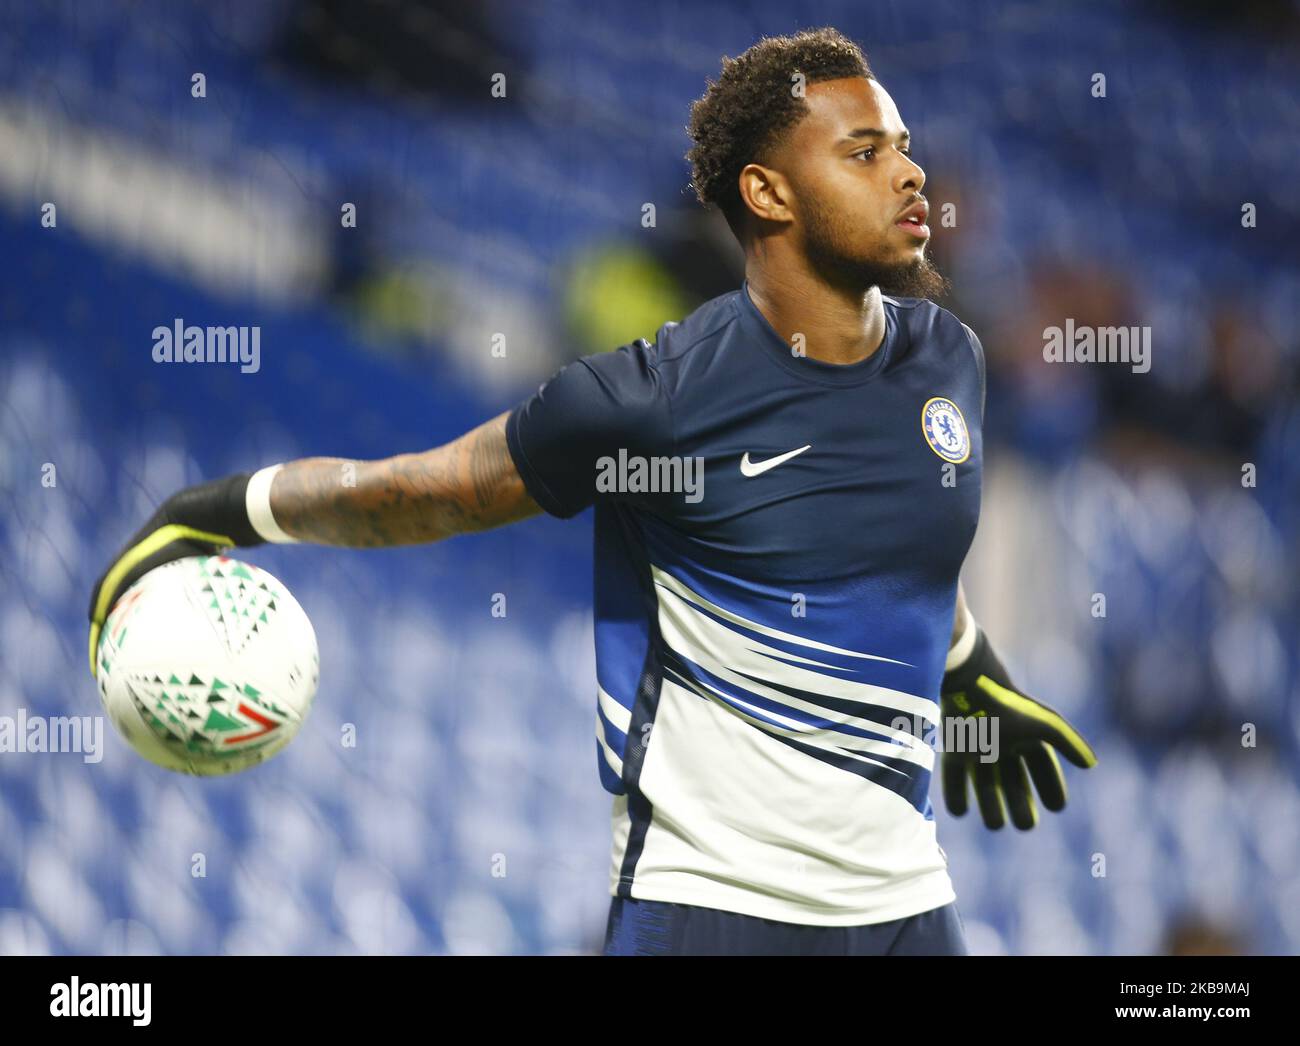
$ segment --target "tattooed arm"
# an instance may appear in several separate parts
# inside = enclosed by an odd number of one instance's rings
[[[254,473],[240,473],[184,489],[166,499],[121,550],[92,588],[88,612],[90,671],[96,676],[98,641],[107,616],[119,597],[147,572],[185,556],[210,556],[234,547],[247,547],[282,539],[354,547],[377,547],[431,542],[457,534],[488,529],[537,514],[542,508],[529,496],[509,454],[505,433],[507,414],[502,414],[449,444],[428,451],[369,462],[329,458],[304,458]]]
[[[376,461],[351,461],[335,458],[304,458],[287,463],[275,474],[270,491],[270,506],[276,523],[289,535],[304,542],[351,547],[383,547],[431,542],[459,534],[489,529],[536,515],[542,510],[528,494],[508,452],[505,432],[507,411],[446,445],[418,453],[404,454]]]

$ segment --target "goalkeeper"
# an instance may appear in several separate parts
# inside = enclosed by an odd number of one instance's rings
[[[567,365],[528,400],[445,446],[370,463],[308,458],[195,487],[170,498],[111,566],[91,597],[92,641],[125,584],[168,558],[265,541],[372,547],[435,541],[547,513],[565,519],[593,507],[596,668],[594,752],[612,823],[606,954],[965,954],[967,945],[929,797],[937,773],[952,812],[964,813],[972,787],[986,825],[1033,826],[1041,805],[1060,811],[1067,795],[1058,753],[1081,768],[1096,757],[1066,720],[1017,690],[960,597],[959,574],[978,525],[984,455],[985,353],[974,331],[933,301],[945,286],[927,257],[929,206],[909,129],[856,44],[827,29],[762,40],[725,67],[691,111],[692,179],[699,199],[721,211],[745,253],[745,283],[645,339]],[[925,738],[937,724],[960,715],[997,722],[997,758],[934,750]],[[698,485],[608,483],[610,461],[628,475],[698,475]]]

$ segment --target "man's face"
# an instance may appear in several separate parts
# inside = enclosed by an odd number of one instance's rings
[[[925,255],[930,233],[926,220],[929,211],[921,192],[925,182],[925,173],[910,157],[909,134],[889,94],[874,80],[847,78],[808,85],[805,98],[809,111],[789,133],[777,161],[796,193],[791,203],[810,262],[831,283],[856,289],[877,285],[884,291],[910,296],[926,296],[942,289],[944,283]]]

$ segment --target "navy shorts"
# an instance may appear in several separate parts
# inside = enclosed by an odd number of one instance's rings
[[[613,897],[607,921],[604,955],[788,955],[811,956],[968,955],[964,927],[955,903],[904,918],[868,925],[833,927],[789,923],[691,905]]]

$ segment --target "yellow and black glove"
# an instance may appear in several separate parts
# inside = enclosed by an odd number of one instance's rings
[[[88,615],[90,623],[89,653],[92,676],[97,676],[97,647],[102,627],[118,598],[146,573],[169,562],[190,556],[216,554],[232,547],[252,546],[265,542],[250,523],[246,503],[246,494],[251,473],[241,473],[185,489],[168,498],[141,529],[137,531],[97,582],[92,590]]]
[[[1038,823],[1033,787],[1049,810],[1060,811],[1066,804],[1066,782],[1056,755],[1057,749],[1082,770],[1097,764],[1097,757],[1087,742],[1065,718],[1051,708],[1019,692],[979,626],[972,620],[968,627],[977,630],[974,647],[961,664],[945,673],[941,687],[941,713],[945,722],[956,717],[997,717],[996,758],[984,763],[980,751],[942,751],[941,770],[945,802],[953,816],[963,816],[967,809],[967,779],[971,777],[983,820],[989,829],[1000,829],[1005,823],[1004,805],[1016,827],[1025,831]],[[945,740],[953,735],[945,728]]]

